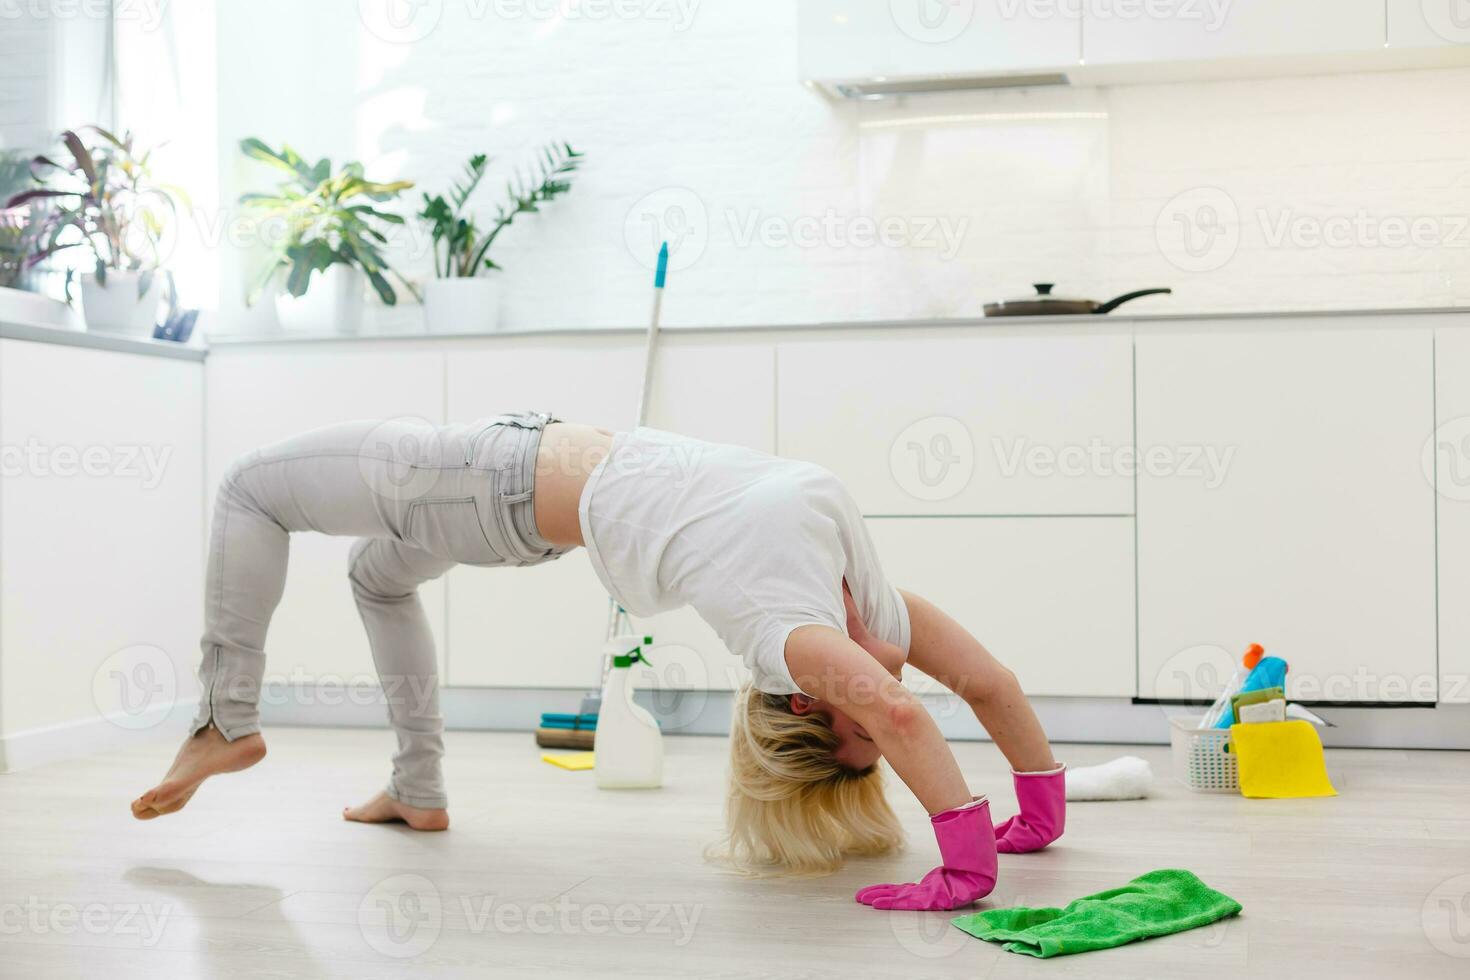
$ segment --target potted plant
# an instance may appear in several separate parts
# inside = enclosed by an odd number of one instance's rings
[[[34,236],[38,212],[25,203],[12,208],[0,205],[0,319],[5,321],[63,326],[68,324],[70,312],[65,304],[26,290],[26,262]],[[29,155],[0,151],[0,202],[6,202],[32,183]]]
[[[279,222],[285,226],[266,263],[247,292],[246,303],[251,306],[270,285],[279,284],[275,302],[279,322],[286,330],[355,333],[361,328],[365,285],[369,283],[385,305],[393,306],[398,300],[390,275],[417,298],[413,285],[391,268],[379,248],[388,243],[385,227],[404,224],[404,218],[375,206],[395,200],[414,183],[406,180],[384,183],[366,180],[362,163],[348,162],[335,173],[325,157],[311,165],[288,145],[275,150],[256,138],[247,138],[239,146],[247,157],[269,164],[287,175],[274,193],[246,193],[239,199],[266,223]],[[314,273],[322,282],[312,290]]]
[[[481,229],[466,206],[485,176],[490,159],[484,153],[471,156],[462,179],[451,187],[449,197],[424,195],[424,206],[418,217],[430,227],[436,276],[425,285],[425,325],[430,333],[476,333],[493,331],[497,326],[499,293],[497,280],[481,274],[501,269],[487,254],[496,238],[518,215],[539,212],[540,206],[570,191],[570,177],[577,169],[583,155],[566,143],[546,145],[530,173],[517,172],[506,184],[506,200],[499,205],[487,229]]]
[[[31,212],[27,204],[12,208],[0,206],[0,288],[14,289],[20,286],[28,249],[28,233],[31,223]],[[31,181],[29,158],[17,153],[0,151],[0,202],[7,202],[24,189]]]
[[[149,165],[151,150],[136,151],[130,132],[120,138],[99,126],[83,127],[101,139],[89,146],[74,130],[65,131],[60,139],[70,158],[65,164],[37,155],[28,165],[36,186],[8,198],[7,208],[41,209],[29,238],[27,269],[71,248],[86,248],[90,254],[81,277],[83,314],[88,329],[151,336],[164,290],[160,270],[165,256],[164,237],[169,222],[177,216],[178,203],[188,203],[179,188],[154,182]],[[68,270],[66,284],[68,301],[74,268]]]

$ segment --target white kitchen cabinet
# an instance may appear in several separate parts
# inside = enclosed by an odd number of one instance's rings
[[[796,5],[799,18],[799,77],[824,81],[1053,70],[1077,64],[1081,48],[1081,21],[1073,16],[1060,16],[1055,8],[1039,12],[1034,6],[1005,0],[967,0],[963,3],[934,0],[804,0]]]
[[[447,352],[446,372],[448,417],[455,420],[471,420],[513,411],[544,411],[564,419],[615,428],[628,428],[634,423],[642,358],[642,345],[624,336],[600,337],[594,335],[540,340],[506,340],[485,349]]]
[[[673,338],[665,335],[657,355],[650,401],[648,425],[713,442],[733,443],[766,452],[774,452],[776,438],[775,345],[756,343],[706,343],[697,338]]]
[[[589,688],[597,686],[608,599],[582,550],[554,562],[526,569],[454,569],[448,575],[449,680],[456,685]],[[580,337],[571,342],[515,342],[449,357],[449,416],[461,419],[516,407],[552,411],[565,419],[617,428],[632,427],[644,352],[641,339]],[[774,439],[774,354],[770,345],[705,343],[698,339],[668,338],[658,356],[648,424],[696,437],[770,450]],[[654,635],[652,685],[674,689],[730,689],[739,678],[739,666],[707,626],[687,609],[640,621],[638,627]]]
[[[558,560],[529,568],[487,569],[458,567],[448,572],[448,683],[459,686],[596,688],[599,677],[599,658],[607,612],[607,597],[582,550]],[[452,353],[447,363],[448,414],[457,420],[520,410],[549,411],[565,419],[626,429],[635,419],[641,349],[623,339],[594,337],[563,341],[498,343],[493,349]]]
[[[444,412],[443,353],[432,351],[398,350],[355,350],[339,345],[328,354],[284,347],[255,350],[215,349],[207,363],[208,460],[206,489],[207,515],[212,515],[215,491],[229,464],[244,453],[319,426],[355,419],[409,417],[440,423]],[[347,578],[347,555],[353,539],[311,534],[292,535],[287,587],[267,637],[267,676],[289,682],[322,681],[370,681],[377,675]],[[445,585],[440,580],[425,584],[419,592],[436,635],[442,668]]]
[[[1083,56],[1089,67],[1153,62],[1200,63],[1218,59],[1241,59],[1289,56],[1295,57],[1380,50],[1385,42],[1385,0],[1233,0],[1227,3],[1210,0],[1152,0],[1148,3],[1083,3]]]
[[[1437,413],[1435,437],[1422,448],[1421,466],[1428,478],[1435,478],[1438,487],[1439,639],[1440,700],[1447,703],[1470,703],[1470,329],[1450,327],[1436,332]]]
[[[778,448],[781,455],[810,460],[833,469],[868,515],[957,514],[1129,514],[1134,507],[1129,451],[1132,441],[1132,343],[1126,334],[1073,335],[791,343],[778,347]]]
[[[1392,48],[1455,48],[1470,45],[1470,4],[1463,0],[1387,0],[1388,45]]]
[[[0,736],[45,732],[64,738],[63,729],[111,717],[123,730],[157,726],[176,701],[193,702],[203,607],[203,525],[201,505],[203,367],[197,362],[6,339],[0,341],[0,446],[4,446],[0,511]]]
[[[1141,468],[1138,480],[1139,694],[1159,698],[1204,696],[1218,668],[1254,641],[1290,662],[1289,693],[1298,699],[1361,702],[1434,701],[1436,685],[1435,590],[1435,510],[1432,487],[1421,471],[1421,451],[1433,418],[1431,333],[1423,328],[1303,330],[1267,323],[1254,331],[1153,333],[1137,337],[1137,420]]]
[[[867,523],[889,580],[898,587],[922,596],[951,615],[1018,676],[1028,696],[1131,697],[1135,692],[1134,675],[1135,653],[1133,519],[1128,517],[1090,518],[872,518]],[[905,677],[915,691],[940,691],[940,685],[908,668]]]

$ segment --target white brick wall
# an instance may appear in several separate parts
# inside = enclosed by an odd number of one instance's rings
[[[483,149],[507,160],[547,138],[565,138],[589,154],[572,195],[503,236],[495,254],[506,270],[503,321],[508,327],[637,325],[646,317],[651,241],[643,212],[691,219],[665,309],[669,324],[752,324],[871,318],[979,315],[984,301],[1025,291],[1032,280],[1055,279],[1059,292],[1100,297],[1140,286],[1171,285],[1178,296],[1140,301],[1137,311],[1392,306],[1470,303],[1470,135],[1470,116],[1462,109],[1470,71],[1456,70],[931,97],[903,105],[831,103],[796,82],[795,14],[790,0],[644,0],[645,17],[559,20],[539,13],[556,4],[453,0],[423,5],[433,29],[408,44],[379,22],[365,29],[356,0],[262,0],[219,10],[222,180],[229,199],[262,173],[235,159],[232,143],[244,134],[294,142],[307,155],[359,156],[376,176],[415,176],[425,188],[443,188],[471,152]],[[223,303],[224,325],[239,327],[237,254],[227,253]],[[863,218],[891,218],[896,245],[867,244]],[[1346,230],[1342,245],[1312,244],[1313,228]],[[1399,248],[1378,243],[1400,227],[1422,239]],[[934,236],[943,226],[962,234],[950,249]],[[1182,250],[1187,231],[1198,255]]]
[[[11,16],[0,17],[0,150],[11,149],[32,150],[45,145],[50,135],[50,80],[52,68],[52,23],[48,20],[23,15],[23,9],[17,9]]]

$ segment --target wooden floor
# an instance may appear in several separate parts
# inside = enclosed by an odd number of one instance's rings
[[[988,905],[1059,905],[1158,867],[1187,867],[1246,906],[1237,920],[1118,949],[1038,962],[962,935],[942,913],[882,913],[857,905],[850,896],[861,885],[921,875],[937,858],[923,814],[899,787],[893,793],[912,838],[908,854],[852,864],[837,876],[813,880],[750,880],[719,873],[700,854],[719,826],[725,742],[712,738],[670,738],[668,786],[658,791],[599,793],[590,774],[561,771],[539,762],[528,734],[451,734],[449,741],[452,830],[435,835],[342,823],[338,810],[378,789],[391,739],[385,732],[277,729],[267,732],[271,755],[255,770],[209,783],[184,813],[147,824],[131,820],[126,803],[164,769],[172,747],[160,746],[0,776],[0,977],[209,977],[763,977],[1180,977],[1470,978],[1470,753],[1340,750],[1328,755],[1339,798],[1307,801],[1256,801],[1188,793],[1169,778],[1166,748],[1137,748],[1156,768],[1156,796],[1145,802],[1073,804],[1064,840],[1041,854],[1001,856],[1001,879]],[[990,744],[955,746],[974,791],[990,793],[998,820],[1012,812],[1013,798],[1003,762]],[[1058,755],[1075,765],[1101,761],[1127,751],[1115,746],[1063,746]]]

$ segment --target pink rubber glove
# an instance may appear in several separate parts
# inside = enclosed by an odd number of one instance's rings
[[[996,828],[997,850],[1002,853],[1021,853],[1040,850],[1063,835],[1065,824],[1065,765],[1059,765],[1057,769],[1038,773],[1013,773],[1013,780],[1020,811]]]
[[[856,893],[856,901],[882,910],[950,910],[966,906],[990,893],[995,885],[997,869],[995,837],[987,800],[980,798],[964,806],[941,812],[931,818],[943,864],[931,871],[917,884],[880,884],[867,887]]]

